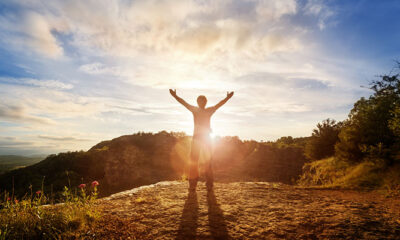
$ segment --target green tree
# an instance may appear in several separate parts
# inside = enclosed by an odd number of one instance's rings
[[[371,159],[385,159],[388,163],[392,163],[398,153],[399,133],[399,122],[400,90],[400,85],[399,74],[380,76],[380,80],[372,82],[370,88],[374,92],[368,99],[362,98],[355,103],[353,108],[350,113],[349,117],[339,135],[339,141],[336,145],[335,149],[336,157],[339,159],[351,162],[358,162],[368,157]]]
[[[396,107],[393,112],[394,116],[389,120],[389,127],[397,137],[400,137],[400,106],[396,106]]]
[[[334,147],[338,139],[338,135],[340,131],[342,123],[340,122],[338,123],[334,120],[329,118],[318,124],[316,129],[314,129],[312,135],[306,143],[305,152],[306,157],[311,160],[316,160],[332,156],[334,155]]]

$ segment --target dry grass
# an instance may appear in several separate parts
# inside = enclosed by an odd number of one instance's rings
[[[391,196],[400,194],[400,166],[398,165],[387,167],[383,160],[375,159],[372,161],[364,161],[360,163],[351,165],[344,162],[338,161],[333,157],[332,157],[305,164],[302,175],[298,182],[299,185],[304,186],[309,186],[332,187],[338,188],[361,189],[365,190],[378,189]]]

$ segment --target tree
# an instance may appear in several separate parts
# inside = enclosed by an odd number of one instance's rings
[[[335,149],[336,157],[343,160],[351,162],[359,162],[367,157],[371,159],[384,159],[391,164],[398,154],[399,136],[399,116],[400,110],[398,110],[400,105],[400,83],[399,74],[393,75],[386,75],[380,76],[380,79],[371,83],[370,89],[374,92],[368,99],[362,98],[355,103],[353,108],[350,113],[349,117],[339,135],[339,141],[336,145]]]
[[[317,128],[313,130],[312,136],[310,138],[306,143],[305,152],[306,157],[311,160],[316,160],[332,156],[334,155],[334,147],[338,139],[338,135],[340,131],[342,123],[340,122],[338,123],[334,120],[329,118],[320,123],[317,124]]]

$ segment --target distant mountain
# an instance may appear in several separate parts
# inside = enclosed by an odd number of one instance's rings
[[[44,159],[46,157],[44,156],[38,156],[30,157],[14,155],[0,155],[0,174],[5,172],[8,171],[19,168],[28,166],[36,163]]]
[[[168,133],[164,131],[157,133],[139,133],[123,136],[97,144],[87,151],[60,153],[56,155],[51,155],[39,163],[23,168],[10,171],[0,176],[0,191],[5,190],[12,191],[12,186],[16,195],[22,195],[30,191],[29,185],[34,190],[40,189],[43,183],[46,192],[52,192],[59,195],[64,186],[75,187],[81,183],[88,183],[94,180],[101,182],[99,189],[102,195],[106,195],[139,186],[155,183],[161,181],[182,179],[187,171],[188,162],[190,154],[191,137],[178,133]],[[297,179],[301,173],[302,167],[305,161],[303,147],[303,139],[297,140],[301,143],[290,145],[250,141],[242,141],[236,137],[222,137],[214,140],[213,167],[216,181],[269,181],[290,183]]]

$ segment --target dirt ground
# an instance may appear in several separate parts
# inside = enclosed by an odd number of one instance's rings
[[[200,182],[197,191],[193,193],[188,192],[188,184],[184,182],[162,182],[157,184],[119,193],[98,201],[98,206],[103,215],[103,219],[81,237],[85,239],[400,239],[400,199],[392,198],[388,199],[376,193],[366,193],[343,190],[304,189],[275,183],[216,183],[213,191],[207,193],[204,183]]]

